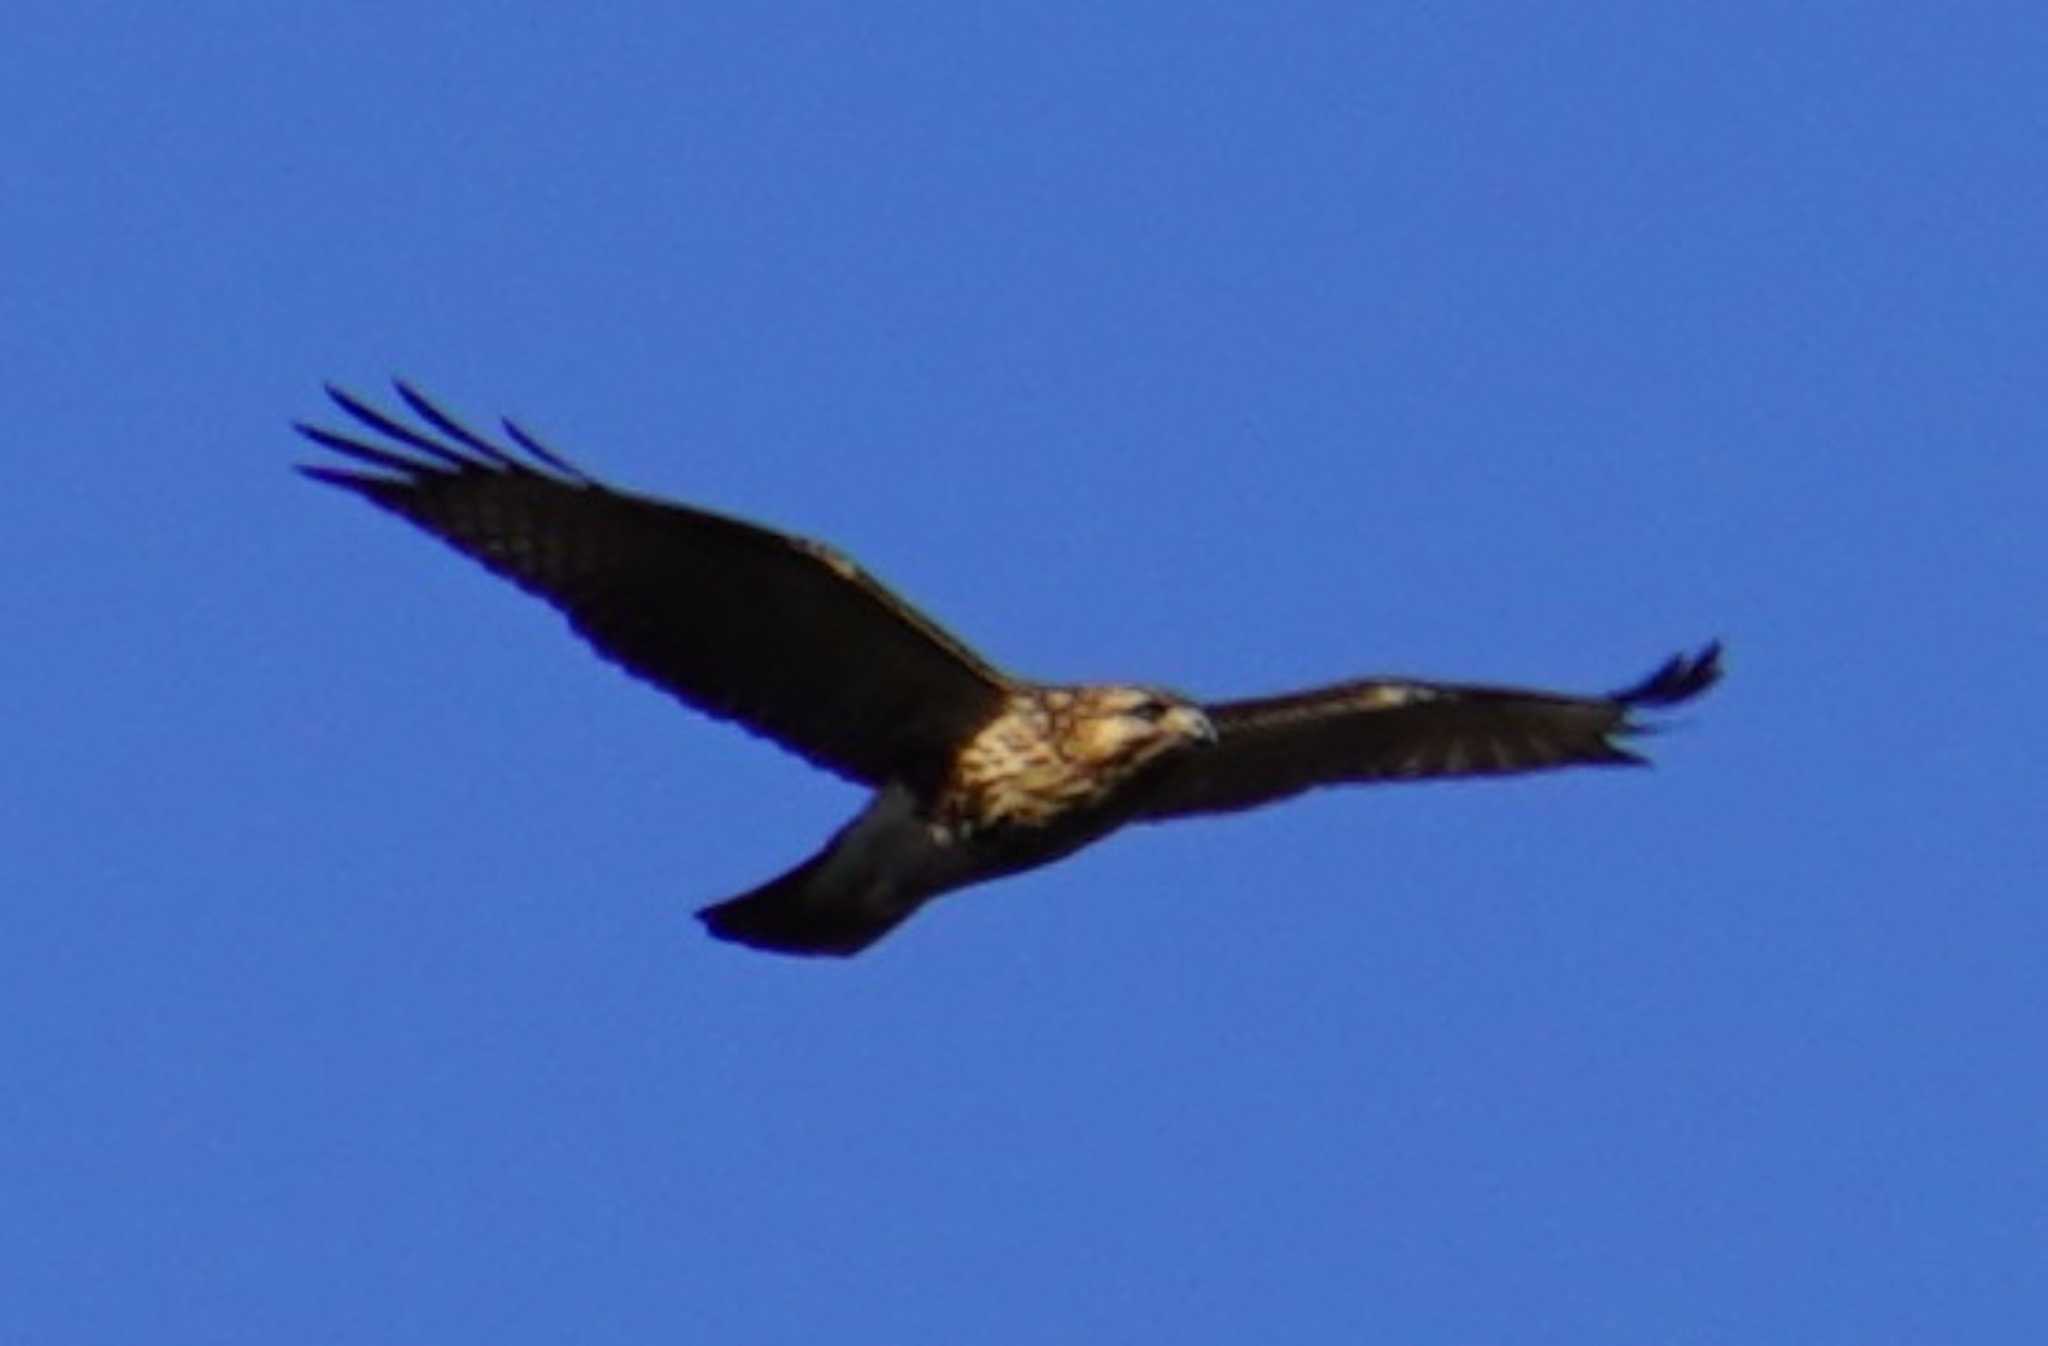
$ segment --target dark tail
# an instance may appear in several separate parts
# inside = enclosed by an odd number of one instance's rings
[[[881,900],[885,895],[848,891],[831,891],[815,881],[831,850],[830,846],[791,871],[750,892],[698,910],[697,914],[714,936],[751,947],[785,954],[850,956],[872,944],[915,911],[920,901]]]

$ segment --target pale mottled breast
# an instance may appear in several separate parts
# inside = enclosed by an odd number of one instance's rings
[[[1000,714],[968,741],[938,802],[938,820],[959,838],[995,828],[1047,828],[1078,821],[1112,801],[1118,790],[1145,767],[1172,752],[1213,741],[1215,732],[1198,706],[1154,689],[1110,685],[1035,689],[1012,696]]]

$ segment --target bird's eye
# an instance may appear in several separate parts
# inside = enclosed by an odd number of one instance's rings
[[[1138,717],[1155,724],[1165,717],[1171,708],[1168,703],[1158,700],[1149,700],[1136,707],[1134,712]]]

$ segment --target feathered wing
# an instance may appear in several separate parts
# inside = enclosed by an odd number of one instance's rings
[[[1695,655],[1675,657],[1639,683],[1606,696],[1580,697],[1508,688],[1391,680],[1362,680],[1270,698],[1222,703],[1205,708],[1219,735],[1214,747],[1189,757],[1140,811],[1143,820],[1246,809],[1324,785],[1514,773],[1577,765],[1630,765],[1644,762],[1618,740],[1646,729],[1630,712],[1678,704],[1703,692],[1720,677],[1720,647],[1716,642]]]
[[[621,492],[595,482],[506,421],[515,449],[490,443],[455,422],[406,384],[397,389],[427,429],[407,425],[330,386],[329,395],[370,435],[358,438],[300,423],[302,435],[375,471],[302,465],[306,476],[349,490],[421,527],[558,609],[602,655],[703,712],[739,722],[846,778],[873,785],[941,773],[954,747],[997,712],[1010,685],[1004,675],[830,547],[716,514]]]

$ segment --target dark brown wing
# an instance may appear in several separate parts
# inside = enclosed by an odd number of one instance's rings
[[[331,387],[333,401],[372,435],[359,439],[300,423],[307,438],[378,471],[301,466],[307,476],[351,491],[413,522],[553,606],[604,656],[709,715],[731,719],[852,780],[876,785],[897,776],[920,786],[944,769],[953,748],[996,713],[1010,686],[1002,674],[830,547],[707,512],[616,491],[592,480],[506,421],[515,449],[492,444],[459,425],[403,382],[398,392],[428,429],[410,427]]]
[[[1616,740],[1645,729],[1629,712],[1678,704],[1708,689],[1720,676],[1720,646],[1715,642],[1695,656],[1676,656],[1640,683],[1603,697],[1582,698],[1518,689],[1368,679],[1271,698],[1223,703],[1205,708],[1219,734],[1215,746],[1189,757],[1141,813],[1146,820],[1242,809],[1282,799],[1321,785],[1513,773],[1574,765],[1640,764],[1644,761]]]

